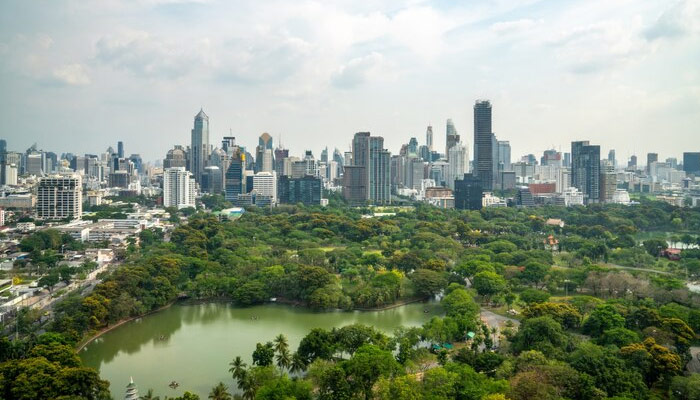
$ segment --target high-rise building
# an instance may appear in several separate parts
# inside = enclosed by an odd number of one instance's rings
[[[322,185],[321,178],[308,175],[301,178],[290,178],[286,176],[281,176],[278,183],[278,197],[279,203],[288,204],[293,204],[302,203],[306,205],[318,205],[321,203]]]
[[[5,184],[6,164],[7,143],[5,139],[0,139],[0,185]]]
[[[415,137],[411,137],[408,144],[408,154],[413,155],[418,155],[418,142],[416,138]]]
[[[482,208],[483,188],[479,179],[472,174],[465,174],[463,178],[459,179],[454,182],[454,192],[455,208],[465,210],[478,210]]]
[[[187,167],[187,153],[181,145],[175,145],[173,149],[169,150],[166,157],[163,161],[163,169],[170,168]]]
[[[117,154],[118,158],[124,158],[125,156],[124,150],[124,146],[122,141],[118,141],[117,146]]]
[[[320,161],[324,163],[328,163],[329,160],[328,155],[328,147],[326,147],[321,151]]]
[[[637,165],[637,157],[636,155],[632,155],[629,160],[628,163],[628,168],[632,169],[636,169]]]
[[[275,149],[274,154],[274,170],[280,177],[284,172],[284,160],[289,157],[289,150],[281,147],[281,145]]]
[[[5,168],[3,174],[3,185],[16,186],[18,183],[18,169],[16,164],[12,163],[13,164],[5,164]]]
[[[278,193],[277,180],[277,176],[275,172],[257,172],[253,177],[253,190],[255,190],[258,195],[267,196],[271,197],[271,203],[274,204],[277,202]]]
[[[37,187],[37,200],[36,211],[38,219],[52,219],[56,220],[65,219],[80,219],[82,214],[82,180],[80,175],[54,175],[44,177],[40,179]]]
[[[390,153],[383,146],[383,137],[371,137],[369,132],[359,132],[354,135],[352,146],[352,166],[357,167],[352,169],[351,176],[344,181],[344,196],[349,201],[359,201],[359,197],[363,196],[365,201],[369,201],[375,204],[389,204],[391,200],[391,170]],[[345,172],[347,175],[347,166]]]
[[[615,171],[615,167],[612,160],[602,160],[602,168],[600,176],[600,202],[607,203],[613,203],[613,197],[617,189],[617,175]]]
[[[204,112],[202,108],[200,111],[194,118],[194,126],[191,132],[190,163],[190,171],[193,175],[196,182],[200,182],[206,163],[209,158],[210,151],[209,132],[209,118]]]
[[[255,164],[255,168],[256,172],[271,172],[273,169],[273,138],[269,133],[265,132],[259,136],[259,143],[256,149]]]
[[[562,167],[562,157],[561,153],[554,149],[545,150],[542,157],[540,161],[542,166],[550,166]]]
[[[700,152],[683,152],[683,169],[687,175],[691,175],[700,176]]]
[[[494,186],[494,173],[493,144],[494,140],[492,130],[492,108],[491,103],[487,100],[477,100],[474,106],[474,175],[479,179],[484,190],[491,191]]]
[[[512,171],[511,160],[511,147],[508,141],[498,141],[498,158],[499,168],[503,171]]]
[[[594,145],[590,145],[588,141],[577,141],[572,143],[572,166],[571,170],[572,186],[580,190],[583,194],[587,204],[590,203],[598,202],[600,198],[600,146]]]
[[[647,153],[647,159],[646,168],[646,172],[649,173],[651,164],[655,162],[658,162],[658,153]]]
[[[451,189],[455,189],[455,180],[463,179],[465,173],[467,173],[469,164],[468,149],[466,145],[459,143],[450,148],[448,153],[448,166],[446,180],[447,187]]]
[[[43,175],[44,153],[42,152],[34,151],[26,154],[26,160],[25,173],[32,175],[40,176]]]
[[[222,192],[223,182],[223,177],[221,168],[218,166],[211,165],[206,167],[202,176],[202,180],[200,186],[202,192],[212,194],[219,194]]]
[[[449,150],[451,147],[460,142],[460,137],[458,134],[452,119],[447,119],[446,126],[446,144],[445,155],[448,156]]]
[[[175,168],[169,168],[164,170],[163,189],[163,203],[164,207],[177,207],[178,209],[190,207],[195,207],[196,185],[191,172],[180,166]]]
[[[426,133],[426,144],[430,152],[434,151],[433,150],[433,131],[432,126],[429,125],[427,128]]]
[[[614,149],[610,149],[608,155],[608,160],[611,164],[613,167],[613,169],[615,169],[617,164],[616,163],[616,153]]]
[[[234,203],[237,199],[237,196],[245,192],[245,186],[244,173],[246,162],[246,157],[244,149],[236,147],[228,148],[229,158],[229,165],[225,173],[225,199]]]

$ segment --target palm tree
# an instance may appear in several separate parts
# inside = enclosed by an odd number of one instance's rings
[[[245,375],[242,380],[239,384],[239,388],[243,391],[243,398],[247,400],[254,400],[256,394],[257,388],[253,379],[251,375]]]
[[[229,364],[231,367],[229,371],[232,375],[233,379],[237,381],[240,387],[241,381],[246,375],[246,363],[243,362],[240,356],[238,356]]]
[[[219,382],[219,384],[212,388],[211,392],[209,394],[208,398],[214,400],[231,400],[232,396],[227,392],[228,388],[223,382]]]
[[[154,396],[153,389],[148,389],[147,393],[144,395],[139,397],[139,400],[160,400],[159,396]]]
[[[292,359],[291,361],[291,356],[288,350],[284,349],[280,351],[276,357],[277,365],[280,369],[288,369],[291,365]]]
[[[306,370],[306,363],[304,359],[297,353],[294,353],[291,360],[290,368],[290,372],[292,373],[301,372]]]
[[[283,334],[279,334],[279,335],[275,337],[274,341],[275,347],[275,351],[279,353],[282,353],[288,350],[289,347],[287,339],[285,335]]]

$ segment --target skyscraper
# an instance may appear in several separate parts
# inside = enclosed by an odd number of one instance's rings
[[[187,153],[181,145],[175,145],[173,149],[169,150],[166,155],[166,157],[163,161],[163,168],[187,167]]]
[[[256,149],[255,170],[258,172],[271,172],[273,169],[273,138],[269,133],[265,132],[259,136],[259,143]]]
[[[455,181],[454,184],[454,192],[455,208],[463,210],[478,210],[482,208],[483,189],[479,179],[472,174],[465,174],[463,178]]]
[[[224,185],[225,189],[225,198],[227,201],[236,202],[238,195],[245,193],[245,181],[243,175],[243,171],[245,170],[246,158],[244,149],[236,147],[229,147],[227,152],[230,156],[228,167],[225,172],[225,181]]]
[[[657,162],[658,160],[658,153],[647,153],[647,159],[646,168],[646,172],[649,173],[650,171],[650,167],[653,162]]]
[[[446,126],[446,144],[445,155],[448,156],[449,150],[451,147],[460,142],[460,137],[458,134],[452,119],[447,119]]]
[[[82,180],[80,175],[55,175],[41,178],[37,187],[37,196],[36,211],[38,219],[64,219],[68,218],[77,219],[81,219],[82,209]]]
[[[448,153],[448,166],[446,180],[447,187],[451,189],[455,189],[455,180],[463,179],[464,174],[468,172],[469,159],[468,154],[468,149],[466,145],[459,143],[450,148]]]
[[[119,158],[124,158],[124,146],[122,141],[118,141],[117,146],[118,144],[118,148],[117,153]]]
[[[165,169],[163,175],[163,203],[164,207],[176,207],[178,208],[195,207],[195,183],[191,173],[184,168],[180,167]]]
[[[577,141],[572,143],[572,165],[571,172],[572,186],[577,188],[583,193],[586,203],[591,203],[598,202],[600,198],[600,146],[595,145],[590,145],[588,141]]]
[[[492,132],[492,110],[491,103],[487,100],[477,100],[474,106],[474,175],[479,179],[484,190],[491,191],[494,186],[493,133]]]
[[[700,176],[700,152],[683,152],[683,170],[687,173],[685,174],[691,175]]]
[[[371,137],[369,132],[358,132],[354,136],[352,144],[352,166],[356,168],[345,169],[344,196],[349,201],[357,202],[362,198],[376,204],[387,204],[391,202],[391,170],[390,153],[383,146],[383,137]]]
[[[498,161],[503,171],[512,171],[511,162],[511,147],[508,141],[498,141]]]
[[[628,168],[635,169],[636,169],[637,165],[637,157],[636,155],[632,155],[629,160],[628,163]]]
[[[611,149],[608,154],[608,160],[615,169],[616,167],[616,153],[614,149]]]
[[[193,175],[195,180],[198,184],[201,180],[201,176],[204,171],[205,164],[209,157],[210,150],[209,135],[209,118],[204,112],[202,108],[200,111],[194,118],[194,126],[191,132],[190,165],[190,171]]]
[[[433,150],[433,131],[432,126],[429,125],[427,128],[426,133],[426,145],[427,145],[430,152],[434,151]]]

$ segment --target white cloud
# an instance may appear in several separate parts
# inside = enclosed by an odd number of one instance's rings
[[[341,66],[331,79],[334,86],[345,89],[359,86],[379,76],[384,62],[384,57],[376,51],[365,56],[352,59],[346,64]]]
[[[509,21],[498,22],[491,25],[490,30],[498,34],[508,34],[515,33],[527,30],[532,28],[543,21],[537,21],[530,19],[526,18],[517,20]]]
[[[69,64],[56,68],[53,72],[53,77],[59,82],[63,84],[77,86],[87,85],[91,83],[90,77],[88,75],[87,71],[83,65],[79,64]]]

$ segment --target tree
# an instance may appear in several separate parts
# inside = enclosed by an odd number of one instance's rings
[[[301,340],[296,354],[303,360],[305,365],[307,365],[317,358],[326,359],[330,359],[335,351],[335,344],[332,332],[319,328],[314,328]]]
[[[585,321],[582,327],[584,333],[588,334],[594,337],[598,337],[602,335],[604,331],[616,328],[621,328],[625,326],[625,319],[612,305],[604,304],[595,308],[588,318]]]
[[[274,348],[277,354],[276,357],[277,366],[282,369],[288,369],[291,364],[291,355],[290,355],[288,342],[286,336],[280,333],[274,340]]]
[[[268,342],[264,344],[258,343],[257,342],[256,347],[252,355],[253,363],[254,365],[263,366],[261,367],[272,365],[275,353],[274,350],[274,346],[272,342]]]
[[[385,335],[372,327],[360,324],[350,324],[334,331],[334,342],[336,343],[337,349],[352,355],[357,351],[357,349],[366,344],[373,344],[383,348],[387,345],[388,339]]]
[[[479,313],[479,307],[468,292],[461,288],[459,288],[452,291],[442,299],[441,303],[445,311],[448,316],[464,318],[470,320],[476,319]]]
[[[677,376],[673,377],[669,390],[670,398],[673,400],[692,400],[700,398],[700,374],[696,373],[686,377],[684,376]]]
[[[44,276],[39,279],[38,284],[43,287],[46,287],[51,293],[53,288],[59,281],[61,279],[59,278],[59,274],[53,272],[49,274]]]
[[[644,398],[646,393],[646,388],[641,375],[636,370],[628,368],[625,364],[624,360],[620,359],[612,350],[595,345],[589,342],[582,342],[574,352],[569,355],[569,364],[578,371],[589,375],[594,379],[596,387],[605,391],[609,397],[618,396],[627,396],[637,398]]]
[[[416,295],[423,297],[433,297],[443,289],[447,284],[444,274],[440,272],[422,268],[414,271],[409,277],[414,286]]]
[[[524,268],[520,274],[521,279],[525,282],[533,285],[537,288],[541,282],[542,282],[549,271],[550,267],[540,262],[536,261],[531,261],[526,264]]]
[[[506,283],[504,278],[500,275],[494,272],[488,271],[483,271],[475,274],[473,279],[472,286],[477,290],[478,294],[485,297],[489,297],[493,295],[501,292],[505,289]]]
[[[246,371],[246,363],[243,362],[240,356],[236,356],[236,357],[229,365],[232,367],[228,370],[232,375],[233,379],[239,382],[242,380],[245,375]]]
[[[620,353],[623,357],[629,361],[631,365],[639,369],[644,375],[648,385],[652,384],[661,378],[669,377],[678,374],[682,371],[682,365],[680,357],[665,347],[658,344],[652,337],[646,339],[641,343],[635,343],[621,348]]]
[[[350,379],[359,385],[366,400],[370,400],[372,393],[372,388],[377,380],[382,377],[389,377],[397,374],[400,370],[400,365],[395,359],[391,352],[382,349],[374,345],[364,345],[358,349],[352,358],[343,363],[343,367]]]
[[[525,289],[519,296],[521,300],[527,304],[540,303],[546,302],[550,298],[550,294],[544,291],[535,289]]]
[[[565,303],[560,303],[544,302],[532,304],[523,311],[523,315],[528,318],[544,316],[549,316],[567,329],[577,328],[581,322],[582,316],[573,306]]]
[[[231,400],[232,396],[228,392],[228,388],[223,382],[219,382],[216,386],[212,388],[211,392],[209,393],[208,398],[214,400]]]
[[[659,256],[661,251],[667,249],[668,245],[666,241],[661,239],[648,239],[643,242],[643,245],[646,251],[651,255],[655,257]]]
[[[348,382],[345,370],[341,366],[333,365],[322,370],[318,379],[319,400],[347,400],[352,399],[353,389],[350,383]]]
[[[620,348],[639,341],[639,335],[635,332],[625,328],[612,328],[614,329],[605,330],[602,335],[597,341],[598,344],[604,346],[614,345]]]
[[[539,317],[526,319],[522,324],[513,339],[512,344],[513,350],[516,354],[528,350],[537,350],[548,356],[562,353],[569,343],[569,338],[562,329],[560,324],[549,316]]]

